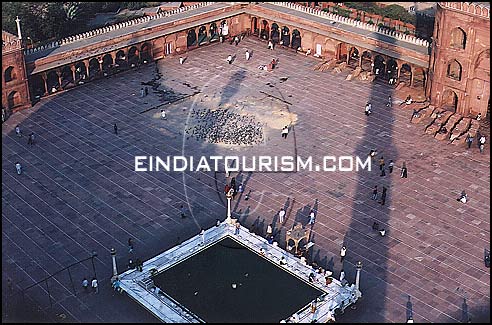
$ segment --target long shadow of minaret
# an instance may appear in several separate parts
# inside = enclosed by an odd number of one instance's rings
[[[362,161],[366,160],[371,149],[377,150],[377,154],[372,161],[371,171],[364,169],[357,170],[357,183],[352,205],[351,220],[343,241],[347,249],[346,257],[342,265],[335,263],[336,272],[342,269],[346,272],[348,279],[355,279],[355,264],[360,260],[363,264],[360,286],[363,297],[358,303],[362,310],[370,309],[366,317],[359,312],[358,316],[370,322],[384,322],[385,299],[387,288],[387,268],[388,248],[386,244],[391,234],[389,227],[389,221],[391,216],[392,190],[392,178],[397,177],[398,169],[390,175],[387,167],[385,169],[386,176],[382,176],[378,163],[382,155],[387,166],[390,159],[395,162],[395,167],[399,165],[397,149],[393,141],[393,129],[394,117],[393,110],[398,108],[393,105],[387,108],[388,96],[394,97],[394,88],[388,84],[389,76],[386,72],[390,69],[391,59],[398,58],[397,53],[385,59],[373,51],[373,74],[378,69],[376,78],[372,84],[367,100],[372,106],[372,113],[368,116],[363,116],[366,120],[362,138],[357,144],[353,155],[360,157]],[[379,194],[381,199],[381,190],[384,186],[387,190],[384,206],[377,201],[371,200],[371,189],[378,184]],[[376,37],[380,42],[395,43],[395,39],[379,33],[372,33],[371,37]],[[387,231],[386,236],[382,237],[371,228],[373,221],[377,221],[379,225]],[[364,115],[364,106],[359,109]],[[396,72],[391,70],[392,75]],[[360,201],[365,201],[361,205]],[[362,308],[365,304],[367,308]]]

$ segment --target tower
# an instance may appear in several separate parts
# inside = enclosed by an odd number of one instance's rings
[[[430,99],[431,104],[444,109],[453,111],[466,116],[474,117],[480,113],[485,117],[488,108],[490,97],[490,3],[482,2],[438,2],[433,37],[433,42],[430,60],[429,79],[426,89],[426,94]]]

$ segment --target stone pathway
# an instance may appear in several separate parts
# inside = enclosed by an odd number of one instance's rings
[[[82,292],[80,281],[94,274],[90,262],[71,268],[77,293],[75,297],[66,271],[48,282],[54,305],[51,309],[45,284],[26,291],[28,302],[34,299],[48,317],[60,321],[157,321],[127,297],[115,295],[109,284],[111,272],[110,247],[116,248],[119,269],[124,270],[129,257],[147,259],[215,224],[216,218],[225,219],[224,198],[220,196],[225,184],[225,173],[202,172],[180,173],[154,172],[134,172],[134,156],[139,155],[274,155],[324,156],[358,155],[364,158],[373,147],[388,161],[393,158],[396,167],[393,173],[380,178],[376,160],[373,171],[339,172],[258,173],[238,175],[252,197],[247,201],[240,195],[233,203],[235,214],[244,226],[250,226],[259,216],[264,226],[272,222],[280,232],[279,241],[282,246],[286,231],[295,221],[307,224],[309,211],[315,204],[318,214],[312,232],[313,256],[321,265],[331,267],[337,277],[343,266],[350,282],[355,278],[355,263],[360,260],[363,264],[361,283],[362,298],[356,310],[347,312],[339,320],[362,322],[401,322],[406,320],[409,295],[415,322],[462,321],[464,297],[468,312],[474,321],[490,308],[490,272],[483,265],[483,249],[490,247],[490,156],[487,142],[485,154],[480,154],[477,147],[467,150],[464,146],[449,146],[423,133],[422,125],[409,124],[411,110],[384,107],[391,89],[384,85],[345,80],[346,73],[317,72],[312,69],[319,61],[279,47],[271,52],[261,40],[251,37],[236,46],[226,43],[207,46],[190,52],[184,65],[179,65],[179,58],[167,58],[158,62],[162,84],[191,96],[174,104],[164,105],[157,93],[139,98],[140,83],[152,80],[156,64],[152,64],[45,98],[33,108],[14,114],[2,126],[2,287],[6,288],[7,277],[14,282],[13,291],[2,290],[2,302],[29,285],[97,251],[96,270],[101,287],[99,295]],[[218,101],[223,104],[250,103],[261,113],[273,110],[295,117],[294,129],[285,141],[274,126],[266,133],[266,143],[257,146],[237,148],[200,142],[182,136],[191,107],[204,108]],[[384,207],[370,199],[373,185],[388,187],[388,198]],[[279,66],[271,72],[259,70],[257,66],[270,62],[272,57],[279,58]],[[285,225],[276,224],[275,213],[288,202]],[[383,239],[370,229],[374,219],[389,231]],[[471,200],[465,206],[455,200],[464,188]],[[347,256],[342,266],[338,256],[343,241],[347,246]],[[14,320],[16,308],[9,305],[2,319]],[[400,167],[405,160],[409,171],[408,179],[399,178]],[[367,118],[363,112],[366,101],[372,101],[373,114]],[[32,130],[37,136],[35,146],[27,146],[27,136]],[[127,239],[133,238],[135,249],[133,256],[128,254]],[[161,121],[158,114],[163,106],[168,113],[168,121]],[[191,212],[188,218],[180,219],[181,204]],[[24,166],[24,173],[20,176],[15,173],[16,160]],[[14,128],[18,123],[25,134],[17,139]],[[231,67],[225,60],[229,54],[238,54]],[[253,50],[251,61],[245,61],[245,49]],[[113,123],[118,124],[118,136],[113,133]]]

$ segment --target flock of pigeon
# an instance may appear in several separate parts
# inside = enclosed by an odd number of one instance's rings
[[[203,140],[210,143],[218,143],[240,145],[254,145],[263,142],[263,127],[261,123],[256,121],[254,116],[250,115],[243,115],[231,112],[227,109],[211,110],[207,108],[201,109],[193,109],[190,114],[192,121],[191,125],[185,129],[186,134],[198,140]]]

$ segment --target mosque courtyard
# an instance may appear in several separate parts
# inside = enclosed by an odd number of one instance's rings
[[[119,273],[126,270],[129,258],[146,260],[195,235],[226,217],[224,187],[228,179],[224,172],[135,172],[135,156],[297,156],[318,159],[328,155],[366,157],[371,149],[379,151],[371,171],[335,172],[302,170],[297,172],[231,172],[245,190],[232,201],[233,216],[246,228],[258,223],[264,234],[268,224],[272,224],[279,245],[285,248],[285,233],[295,222],[311,228],[310,260],[332,271],[337,278],[343,268],[350,283],[355,281],[355,263],[362,261],[361,285],[362,299],[337,320],[341,322],[405,322],[410,314],[416,322],[435,322],[488,321],[490,309],[490,271],[483,263],[484,249],[490,250],[490,161],[489,142],[481,155],[475,145],[468,151],[465,145],[453,145],[424,134],[424,125],[409,123],[412,111],[398,104],[402,99],[387,84],[345,80],[348,72],[337,73],[313,71],[319,60],[279,47],[269,51],[265,42],[249,36],[236,46],[227,43],[210,45],[188,52],[184,64],[180,66],[178,57],[167,58],[42,99],[33,108],[15,113],[2,126],[2,321],[31,320],[70,322],[159,322],[129,298],[112,290],[110,282],[112,271],[110,249],[115,247]],[[226,128],[241,128],[243,123],[255,124],[249,130],[254,145],[224,143],[212,137],[205,141],[201,135],[213,122],[228,123]],[[90,257],[93,251],[97,252],[93,267],[89,259],[27,290],[22,290],[77,261]],[[92,278],[96,272],[99,282],[99,293],[83,290],[80,284],[84,277]],[[395,162],[395,170],[381,177],[377,164],[380,156]],[[370,198],[375,185],[389,189],[385,206]],[[259,70],[258,66],[268,64],[274,58],[280,59],[274,71]],[[383,238],[371,228],[375,220],[388,231]],[[277,213],[283,206],[287,213],[285,223],[279,223]],[[456,200],[464,189],[470,200],[465,205]],[[373,112],[368,118],[364,114],[364,104],[372,102]],[[308,225],[310,209],[318,211],[314,225]],[[292,125],[287,139],[281,138],[281,128]],[[399,178],[403,161],[408,169],[408,178]],[[150,90],[147,96],[139,97],[143,81]],[[343,243],[348,249],[342,265],[339,254]],[[33,131],[36,137],[34,146],[27,145],[27,137]],[[17,175],[14,164],[18,161],[23,165],[23,174]],[[128,237],[134,240],[134,253],[128,253]],[[247,49],[254,52],[248,62],[243,55]],[[393,108],[386,107],[388,95],[393,96]],[[14,128],[20,126],[24,136],[16,137]],[[187,218],[181,218],[181,206],[185,206]],[[229,66],[227,55],[237,55]],[[161,108],[166,111],[166,120],[160,118]],[[239,141],[232,132],[228,139]],[[112,131],[116,122],[118,135]]]

